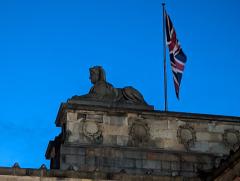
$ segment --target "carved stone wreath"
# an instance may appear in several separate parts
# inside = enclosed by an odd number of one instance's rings
[[[238,130],[232,129],[228,129],[224,131],[223,136],[223,141],[226,147],[230,148],[230,149],[234,150],[238,148],[240,144],[240,134]]]
[[[139,121],[140,120],[137,120],[133,122],[129,130],[129,137],[130,135],[129,144],[131,146],[143,146],[147,144],[149,140],[150,136],[149,132],[149,128],[147,124]]]
[[[102,143],[103,140],[101,127],[100,125],[93,121],[86,121],[86,119],[83,123],[82,130],[83,128],[83,133],[86,138],[93,143],[99,144]]]
[[[177,131],[177,136],[179,143],[183,144],[186,149],[188,150],[195,144],[196,140],[196,133],[194,129],[194,128],[187,124],[185,125],[183,125],[179,126],[179,127]]]

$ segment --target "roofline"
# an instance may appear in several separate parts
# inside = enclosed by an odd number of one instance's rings
[[[61,103],[57,116],[55,123],[58,126],[60,126],[60,120],[65,111],[70,110],[75,110],[73,111],[80,110],[89,110],[107,112],[127,113],[140,113],[144,115],[163,116],[174,117],[186,119],[197,119],[211,121],[231,122],[240,122],[240,117],[236,116],[228,116],[222,115],[206,114],[198,113],[178,112],[171,111],[151,110],[141,110],[137,109],[117,108],[112,108],[100,106],[88,105],[81,105],[65,103]]]

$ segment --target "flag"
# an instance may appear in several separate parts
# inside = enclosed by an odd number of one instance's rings
[[[176,33],[170,18],[165,11],[166,35],[166,39],[169,50],[171,66],[173,74],[174,83],[176,95],[179,100],[179,92],[182,76],[187,58],[182,49],[178,40],[176,36]]]

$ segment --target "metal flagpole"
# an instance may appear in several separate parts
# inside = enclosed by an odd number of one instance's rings
[[[165,105],[164,103],[165,107],[165,111],[168,111],[168,107],[167,94],[167,77],[166,62],[166,29],[165,25],[166,27],[165,20],[165,3],[162,3],[163,15],[163,53],[164,69],[164,95]]]

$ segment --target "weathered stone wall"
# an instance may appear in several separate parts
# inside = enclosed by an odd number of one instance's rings
[[[79,146],[63,145],[61,148],[61,169],[66,170],[70,168],[83,171],[90,172],[99,171],[107,173],[127,173],[131,175],[149,175],[168,176],[172,177],[177,176],[196,177],[198,169],[202,169],[207,170],[212,168],[214,163],[214,159],[211,155],[197,154],[180,153],[168,151],[161,150],[145,149],[124,148],[114,147],[88,146],[84,147]]]
[[[65,181],[106,181],[108,180],[90,179],[72,178],[68,178],[50,177],[46,177],[28,176],[20,176],[4,175],[0,175],[0,181],[60,181],[58,180]],[[183,181],[185,180],[181,177],[161,177],[149,176],[150,177],[137,176],[123,175],[125,174],[122,175],[117,177],[116,180],[127,181],[129,180],[134,181],[147,181],[145,180],[157,181],[161,180],[162,181]],[[188,179],[188,181],[200,181],[200,180],[196,178],[191,178],[193,179]]]
[[[107,112],[101,112],[82,110],[75,110],[77,111],[68,110],[66,118],[66,131],[68,136],[67,143],[86,144],[92,143],[97,144],[119,146],[138,146],[150,148],[155,148],[179,151],[192,151],[206,153],[210,153],[218,155],[224,155],[229,153],[230,149],[235,149],[239,144],[240,138],[239,134],[240,128],[240,122],[225,122],[212,119],[190,118],[186,118],[174,116],[163,116],[154,112],[150,113],[131,113]]]
[[[142,175],[132,175],[128,173],[113,173],[111,174],[102,172],[102,171],[85,172],[70,170],[47,170],[46,168],[34,169],[14,167],[0,167],[0,181],[26,181],[30,180],[37,181],[88,181],[107,181],[114,180],[129,181],[127,180],[136,181],[145,181],[149,180],[154,181],[185,181],[184,177],[178,176],[164,176]],[[188,178],[188,181],[200,181],[198,178],[194,177],[190,178]]]
[[[60,178],[54,177],[45,177],[29,176],[20,176],[4,175],[0,175],[0,181],[59,181],[59,179]],[[60,180],[65,181],[94,181],[91,179],[86,179],[70,178],[61,178]]]
[[[106,173],[111,180],[113,175],[120,174],[143,176],[149,175],[158,177],[192,179],[198,177],[199,171],[210,170],[218,165],[222,157],[228,155],[230,150],[235,150],[240,144],[240,121],[238,117],[233,117],[180,113],[153,111],[144,111],[129,109],[115,109],[64,104],[60,109],[55,125],[62,127],[62,132],[48,147],[46,157],[51,160],[52,168],[67,170],[74,170],[84,172],[93,172],[97,171]]]

